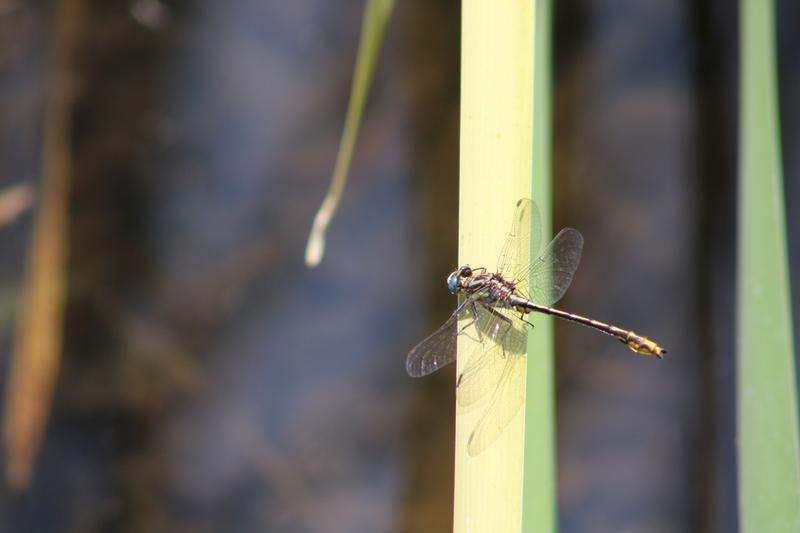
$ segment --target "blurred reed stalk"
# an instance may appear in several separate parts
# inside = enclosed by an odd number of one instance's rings
[[[40,447],[52,398],[60,361],[65,290],[69,186],[72,163],[69,139],[75,93],[74,62],[84,6],[83,0],[62,0],[57,3],[54,14],[55,28],[52,45],[51,66],[52,76],[45,105],[43,134],[41,196],[29,249],[23,284],[20,314],[17,318],[16,332],[6,393],[3,433],[6,458],[6,481],[13,490],[24,490],[29,485],[36,456]]]
[[[798,419],[794,344],[792,327],[781,156],[774,3],[767,0],[742,0],[740,4],[741,34],[740,158],[738,208],[737,307],[737,389],[739,502],[740,524],[742,533],[760,533],[800,531],[800,447],[798,443]]]
[[[365,104],[373,79],[376,61],[382,46],[385,30],[394,8],[394,0],[367,0],[362,25],[355,70],[345,122],[329,189],[314,219],[305,251],[305,264],[311,268],[316,267],[324,257],[325,247],[325,235],[329,224],[338,206],[346,183]]]
[[[0,229],[11,223],[29,209],[33,204],[35,197],[33,187],[27,183],[23,183],[8,187],[0,192]]]

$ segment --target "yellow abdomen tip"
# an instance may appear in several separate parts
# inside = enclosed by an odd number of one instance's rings
[[[658,357],[660,360],[663,356],[668,351],[662,348],[654,342],[646,338],[634,334],[630,334],[626,343],[631,350],[642,355],[649,355]]]

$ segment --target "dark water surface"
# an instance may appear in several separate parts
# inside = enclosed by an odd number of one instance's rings
[[[431,532],[452,530],[453,368],[419,381],[406,377],[403,362],[408,349],[445,318],[454,304],[443,284],[457,257],[459,2],[399,2],[389,31],[344,200],[329,233],[327,257],[315,271],[304,268],[302,258],[309,225],[327,187],[342,124],[360,25],[362,2],[297,1],[89,2],[79,44],[79,92],[70,144],[74,156],[65,350],[49,426],[28,496],[5,496],[0,504],[0,529],[11,531]],[[671,351],[663,363],[634,357],[618,343],[568,324],[557,325],[558,373],[559,505],[561,532],[730,532],[736,529],[733,331],[734,202],[736,167],[736,13],[726,3],[581,2],[559,3],[556,14],[554,132],[556,226],[576,226],[586,237],[582,265],[561,307],[648,334]],[[0,10],[0,188],[25,180],[38,181],[44,103],[48,86],[51,4],[10,2]],[[799,66],[783,53],[782,70],[787,197],[793,266],[798,254],[798,103]],[[30,214],[0,232],[0,311],[14,306],[33,218]],[[798,9],[783,6],[781,50],[796,50]],[[7,318],[0,314],[0,346],[4,376],[11,344]]]

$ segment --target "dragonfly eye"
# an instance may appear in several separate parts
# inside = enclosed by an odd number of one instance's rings
[[[464,265],[455,271],[450,274],[447,279],[447,285],[450,292],[454,294],[458,291],[460,279],[464,277],[468,277],[472,276],[472,270],[468,265]]]
[[[457,292],[458,280],[461,272],[460,270],[452,273],[448,276],[447,281],[448,290],[453,294]]]

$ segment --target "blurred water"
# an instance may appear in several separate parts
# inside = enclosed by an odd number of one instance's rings
[[[458,3],[399,2],[381,61],[344,200],[329,233],[327,257],[316,271],[304,269],[302,255],[311,219],[326,189],[342,124],[360,25],[362,3],[255,1],[193,3],[138,1],[92,4],[81,43],[80,98],[75,114],[70,273],[64,360],[46,440],[28,497],[0,499],[0,523],[14,531],[444,531],[452,528],[453,369],[416,381],[405,376],[404,359],[409,348],[447,317],[454,303],[443,284],[456,259],[458,128]],[[578,327],[557,325],[560,531],[731,531],[736,529],[732,335],[736,93],[736,29],[733,8],[720,2],[699,5],[621,1],[558,3],[556,16],[555,165],[555,226],[577,226],[586,238],[583,262],[562,307],[647,334],[671,350],[663,363],[632,357],[623,346]],[[49,4],[31,3],[0,12],[0,187],[37,176],[51,14]],[[782,57],[785,150],[792,261],[796,266],[797,126],[794,92],[800,70],[786,52]],[[0,231],[0,298],[13,301],[33,216]],[[782,50],[793,50],[793,34],[783,28]],[[2,354],[8,354],[8,329],[0,325]],[[789,5],[782,28],[798,13]]]

